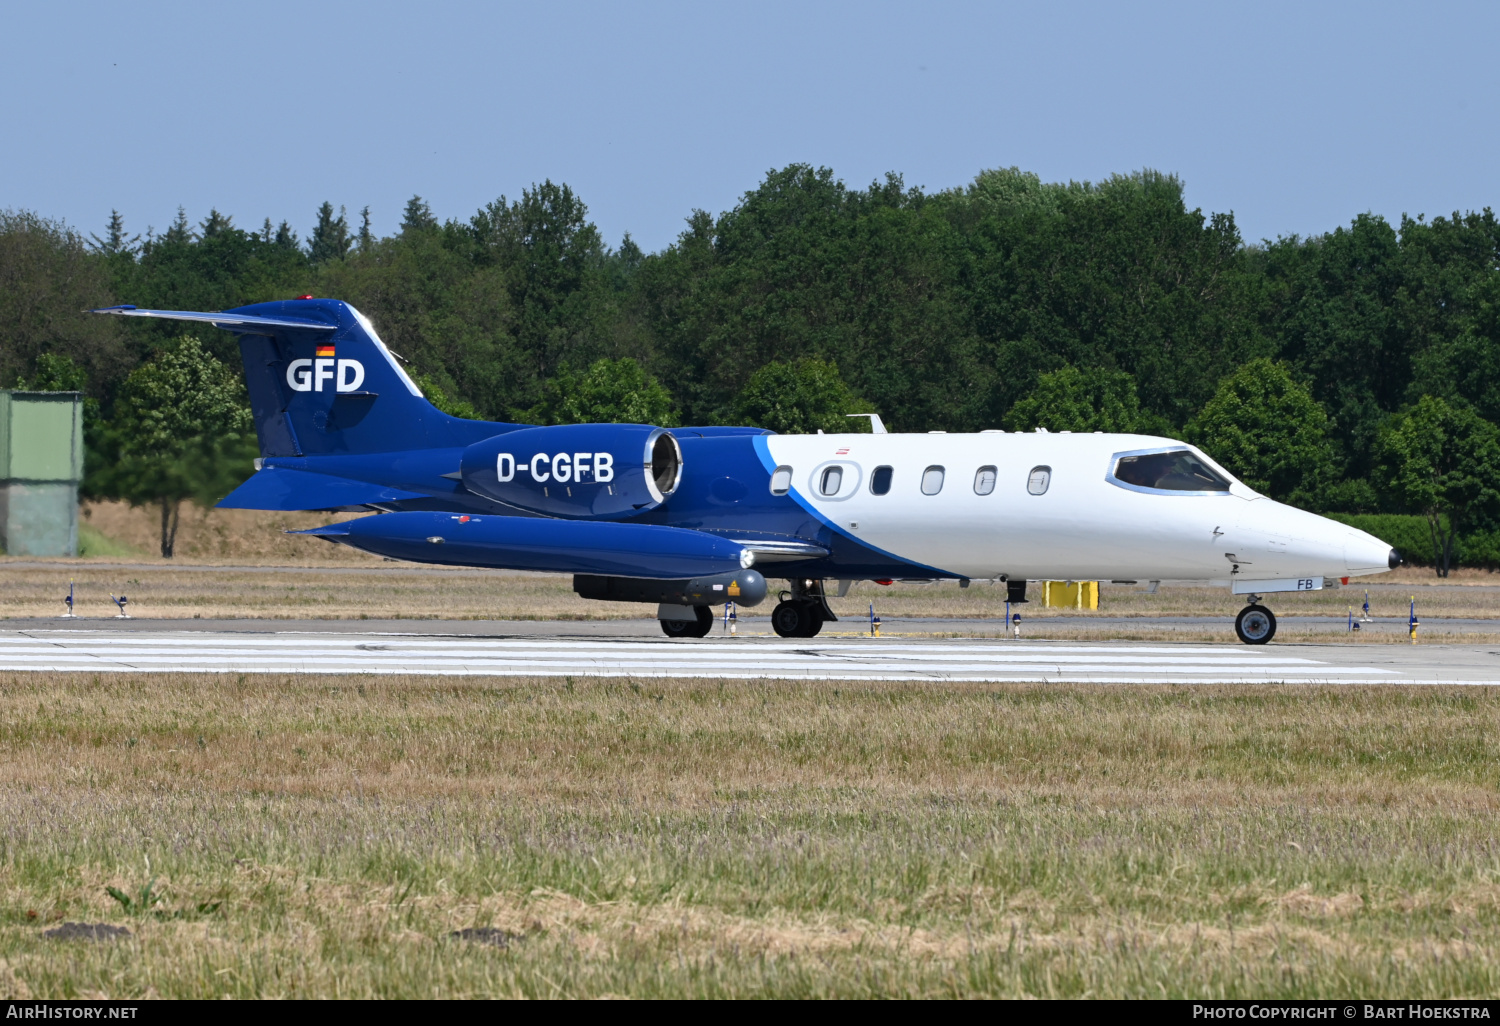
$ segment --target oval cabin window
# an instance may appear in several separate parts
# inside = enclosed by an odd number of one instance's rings
[[[974,483],[974,492],[979,495],[988,495],[992,493],[995,487],[997,471],[995,466],[983,466],[977,471]]]
[[[1046,493],[1050,485],[1051,468],[1047,466],[1039,466],[1032,469],[1028,478],[1027,489],[1030,494],[1039,496]]]
[[[870,487],[871,493],[875,495],[885,495],[890,491],[893,472],[893,468],[889,466],[879,466],[873,472]]]
[[[926,495],[935,495],[939,493],[943,486],[945,471],[942,466],[930,466],[924,472],[922,477],[921,488],[922,493]]]
[[[823,496],[834,496],[838,494],[842,486],[843,469],[838,466],[832,466],[825,469],[820,477],[819,490]]]
[[[785,495],[790,490],[792,477],[792,468],[788,466],[780,466],[773,472],[770,482],[770,490],[772,495]]]

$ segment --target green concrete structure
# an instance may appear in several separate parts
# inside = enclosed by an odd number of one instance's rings
[[[0,545],[8,556],[76,556],[78,544],[78,489],[83,470],[82,394],[77,392],[37,392],[0,390]]]

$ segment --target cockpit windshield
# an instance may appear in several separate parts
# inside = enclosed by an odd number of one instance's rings
[[[1117,458],[1111,479],[1118,483],[1145,489],[1184,492],[1229,492],[1229,482],[1190,451],[1180,449],[1169,451],[1121,455]]]

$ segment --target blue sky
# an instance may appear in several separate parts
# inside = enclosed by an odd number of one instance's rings
[[[8,4],[6,55],[0,70],[0,208],[29,208],[95,232],[117,206],[134,232],[167,225],[180,203],[197,222],[215,205],[245,227],[285,217],[305,235],[324,198],[355,211],[368,203],[378,233],[394,231],[407,197],[420,192],[445,219],[549,177],[575,187],[612,245],[628,230],[649,251],[672,242],[692,208],[727,210],[771,168],[798,161],[828,166],[853,186],[894,171],[932,191],[965,183],[983,168],[1016,165],[1052,180],[1091,179],[1149,166],[1183,177],[1190,205],[1234,211],[1246,239],[1326,232],[1363,211],[1436,215],[1500,204],[1500,61],[1494,59],[1500,4],[1273,3],[552,3],[138,3]]]

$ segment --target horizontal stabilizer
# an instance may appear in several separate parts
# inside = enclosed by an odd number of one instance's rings
[[[322,332],[336,331],[338,325],[282,318],[271,318],[232,313],[154,310],[125,305],[113,307],[93,309],[90,313],[208,323],[227,330],[245,333],[256,333],[254,329],[295,329]]]
[[[334,509],[428,497],[421,494],[381,485],[320,473],[285,468],[267,467],[253,475],[232,493],[216,505],[221,508],[291,511]]]

